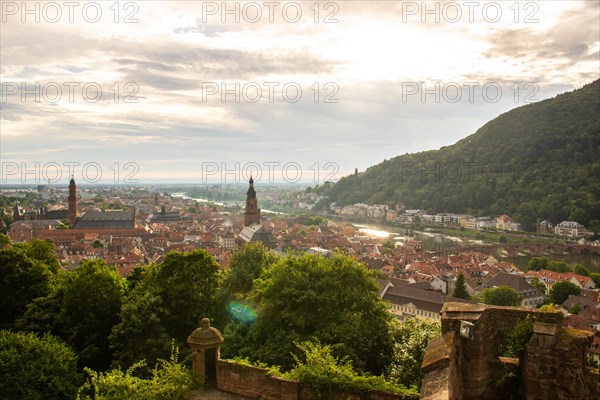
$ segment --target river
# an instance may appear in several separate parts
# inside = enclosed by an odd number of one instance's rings
[[[438,233],[429,232],[415,231],[414,236],[417,240],[422,241],[425,250],[438,250],[450,247],[463,246],[468,246],[471,244],[483,244],[486,242],[479,240],[474,240],[451,236]],[[591,252],[586,254],[573,253],[565,254],[560,256],[552,255],[545,255],[552,260],[563,260],[572,265],[581,264],[591,271],[600,273],[600,254]],[[370,236],[382,238],[391,238],[397,242],[401,242],[405,234],[404,229],[397,229],[373,225],[353,224],[361,232]],[[493,255],[499,260],[511,262],[518,266],[521,270],[525,270],[531,256],[527,255],[522,255],[515,257],[506,257],[497,253]]]
[[[245,202],[243,201],[230,201],[226,203],[210,200],[202,198],[198,198],[188,197],[187,193],[181,192],[171,193],[170,196],[176,198],[180,198],[184,200],[192,200],[201,203],[208,203],[213,204],[219,206],[229,206],[234,204],[238,205],[243,206]],[[286,215],[285,213],[266,209],[261,209],[260,211],[267,214]]]

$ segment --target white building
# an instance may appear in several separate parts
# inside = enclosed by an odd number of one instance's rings
[[[573,237],[581,237],[587,234],[585,227],[577,222],[573,221],[563,221],[554,228],[555,234],[562,236]]]

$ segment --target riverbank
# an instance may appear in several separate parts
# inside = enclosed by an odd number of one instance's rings
[[[411,232],[417,240],[422,242],[425,250],[440,250],[446,248],[467,246],[471,245],[501,243],[499,236],[505,235],[507,244],[548,243],[562,243],[558,240],[552,240],[548,237],[542,237],[547,240],[538,240],[540,237],[533,235],[529,236],[502,232],[493,232],[464,230],[448,228],[432,227],[424,227],[424,230],[415,230]],[[560,255],[542,254],[554,261],[564,261],[571,265],[580,264],[586,267],[592,272],[600,272],[600,254],[590,252],[585,254],[575,253],[568,253]],[[392,227],[373,224],[355,223],[346,220],[365,234],[382,238],[393,238],[397,236],[402,236],[405,229],[401,229],[397,226]],[[528,254],[521,254],[510,258],[498,251],[492,255],[499,260],[513,263],[521,270],[526,271],[528,263],[532,256]]]

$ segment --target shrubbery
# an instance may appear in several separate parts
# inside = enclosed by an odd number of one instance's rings
[[[409,318],[403,323],[394,323],[393,327],[394,343],[394,348],[392,360],[386,374],[387,378],[391,381],[409,387],[413,387],[418,391],[421,385],[421,381],[424,375],[421,366],[426,348],[430,340],[441,334],[440,326],[433,322],[429,322],[418,320],[414,318]]]
[[[118,369],[112,370],[105,373],[100,373],[86,368],[89,378],[79,390],[77,396],[77,400],[169,400],[182,400],[186,399],[193,384],[191,371],[186,367],[177,361],[177,350],[172,353],[170,360],[159,360],[157,365],[152,369],[150,378],[146,379],[135,376],[135,370],[146,366],[145,360],[138,362],[125,371]]]
[[[337,346],[324,345],[317,341],[306,341],[301,343],[295,342],[296,347],[302,352],[301,356],[294,355],[295,366],[289,371],[284,373],[277,367],[270,367],[266,364],[261,362],[252,362],[246,358],[235,357],[232,361],[238,364],[266,369],[268,375],[297,381],[302,385],[311,389],[313,398],[321,400],[331,399],[334,393],[344,391],[356,393],[366,393],[372,391],[383,391],[405,395],[407,399],[419,399],[419,391],[415,388],[408,389],[403,385],[391,383],[381,376],[362,376],[357,373],[348,357],[337,357],[333,354]]]
[[[41,338],[32,333],[14,332],[4,330],[0,332],[0,398],[5,399],[34,400],[70,400],[74,398],[81,380],[81,376],[77,371],[77,357],[73,350],[58,339],[47,334]]]
[[[295,367],[289,372],[282,376],[286,378],[293,379],[311,388],[314,397],[318,399],[330,399],[336,391],[347,391],[357,393],[364,393],[376,390],[402,394],[415,399],[419,397],[418,390],[408,389],[406,387],[388,382],[381,376],[360,376],[354,370],[352,364],[347,357],[337,358],[332,354],[333,347],[329,345],[321,345],[320,343],[307,341],[295,344],[303,353],[302,358],[294,355]]]

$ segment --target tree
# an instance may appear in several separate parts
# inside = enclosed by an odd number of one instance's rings
[[[47,334],[41,338],[32,333],[14,332],[3,330],[0,333],[0,398],[7,399],[50,400],[65,400],[75,398],[81,378],[77,371],[77,357],[72,349],[56,338]]]
[[[49,333],[55,336],[61,336],[61,326],[62,322],[60,318],[61,311],[64,301],[64,296],[65,290],[72,281],[74,277],[74,272],[70,271],[59,271],[56,277],[54,284],[47,296],[37,298],[27,305],[26,312],[15,321],[15,327],[20,330],[41,333]]]
[[[254,281],[260,274],[264,270],[268,268],[280,258],[272,252],[260,242],[253,242],[245,245],[233,254],[223,282],[223,290],[228,293],[244,298],[251,291]]]
[[[516,291],[510,287],[506,286],[497,286],[499,287],[488,288],[484,289],[480,294],[480,298],[483,303],[491,305],[506,306],[520,306],[522,301],[522,297]]]
[[[11,242],[10,238],[6,235],[2,233],[0,233],[0,248],[4,247],[6,245],[10,244]]]
[[[455,286],[452,292],[452,296],[458,298],[466,299],[470,299],[471,298],[468,292],[463,273],[461,272],[458,276],[456,281]]]
[[[540,291],[540,293],[545,294],[546,294],[547,289],[546,285],[537,277],[535,276],[531,279],[530,284]]]
[[[522,203],[519,207],[516,214],[515,213],[515,217],[522,225],[525,231],[535,231],[536,227],[537,214],[532,204],[534,203]]]
[[[53,242],[45,240],[33,239],[32,241],[24,243],[13,243],[14,248],[20,249],[29,257],[33,260],[39,261],[45,264],[53,273],[57,272],[61,265],[55,253],[55,250]]]
[[[569,313],[574,314],[579,314],[579,313],[583,308],[580,303],[575,303],[568,309]]]
[[[60,272],[48,296],[36,298],[27,308],[27,312],[16,322],[17,328],[39,332],[49,332],[67,342],[78,354],[80,367],[87,366],[98,370],[105,369],[110,365],[112,354],[108,345],[108,337],[113,327],[119,320],[119,313],[127,285],[124,279],[120,276],[115,267],[106,265],[102,260],[84,260],[76,270]]]
[[[395,247],[395,242],[391,239],[387,238],[389,239],[385,239],[382,243],[383,246],[388,249],[394,249]]]
[[[306,220],[305,225],[310,226],[314,226],[319,225],[326,222],[326,219],[320,216],[311,216]]]
[[[206,317],[210,318],[215,326],[221,325],[226,319],[225,303],[219,294],[219,267],[213,257],[204,250],[196,250],[188,253],[169,252],[161,264],[149,266],[138,283],[125,300],[121,309],[121,322],[114,327],[109,339],[115,355],[115,361],[119,366],[128,367],[140,359],[146,359],[151,366],[160,358],[168,358],[172,339],[178,347],[187,350],[186,338],[198,325],[201,318]]]
[[[571,282],[567,281],[562,281],[560,282],[556,282],[551,288],[550,296],[551,301],[555,304],[561,304],[565,302],[570,295],[581,295],[581,289],[576,285]]]
[[[529,261],[527,265],[527,270],[532,270],[541,271],[539,270],[544,269],[548,266],[549,262],[549,261],[547,257],[532,257]]]
[[[263,271],[255,283],[249,298],[256,306],[258,318],[247,328],[247,334],[239,336],[244,342],[238,343],[239,355],[262,361],[272,365],[279,365],[288,370],[292,367],[292,352],[297,351],[292,343],[315,338],[324,344],[338,344],[338,356],[348,356],[358,371],[368,371],[375,374],[381,374],[389,362],[392,349],[392,339],[388,327],[390,316],[385,305],[378,295],[378,289],[369,272],[352,258],[338,255],[325,259],[315,255],[290,256]]]
[[[126,282],[119,274],[115,267],[106,265],[102,260],[84,260],[74,272],[73,281],[64,289],[64,297],[59,318],[61,329],[61,335],[78,352],[81,365],[90,367],[97,370],[103,370],[109,367],[112,357],[112,353],[109,348],[108,337],[112,329],[119,321],[119,313],[126,288]]]
[[[395,322],[392,326],[395,341],[392,359],[392,361],[386,372],[386,377],[391,381],[408,387],[415,386],[421,388],[421,381],[424,375],[421,366],[426,348],[430,340],[441,334],[440,328],[436,323],[423,321],[413,318],[408,318],[405,322],[401,323]]]
[[[146,265],[139,265],[134,268],[129,274],[127,274],[125,278],[127,282],[129,290],[131,290],[135,288],[143,279],[144,275],[148,269]]]
[[[541,306],[540,307],[540,311],[547,312],[549,312],[556,311],[554,303],[547,303],[549,304],[544,304]]]
[[[53,277],[52,269],[40,260],[30,257],[30,253],[35,253],[27,243],[19,246],[11,245],[0,250],[0,292],[0,311],[0,328],[11,328],[15,319],[23,314],[26,310],[26,306],[36,298],[47,295],[50,290]]]
[[[109,339],[111,347],[114,351],[114,358],[118,366],[127,367],[131,366],[141,359],[147,359],[153,365],[159,359],[169,352],[172,339],[162,319],[163,302],[160,296],[150,291],[144,291],[133,296],[124,304],[121,312],[122,322],[114,327]]]
[[[576,264],[574,270],[575,273],[581,275],[586,276],[590,276],[590,272],[587,268],[580,264]]]
[[[569,264],[564,261],[560,260],[561,261],[552,261],[548,264],[547,269],[556,272],[563,273],[567,272],[571,272],[572,270]]]
[[[590,231],[597,234],[600,233],[600,220],[596,219],[594,219],[589,221],[589,227],[588,225],[589,231]]]
[[[590,276],[594,282],[597,288],[600,288],[600,273],[593,272],[589,274],[591,275]]]

